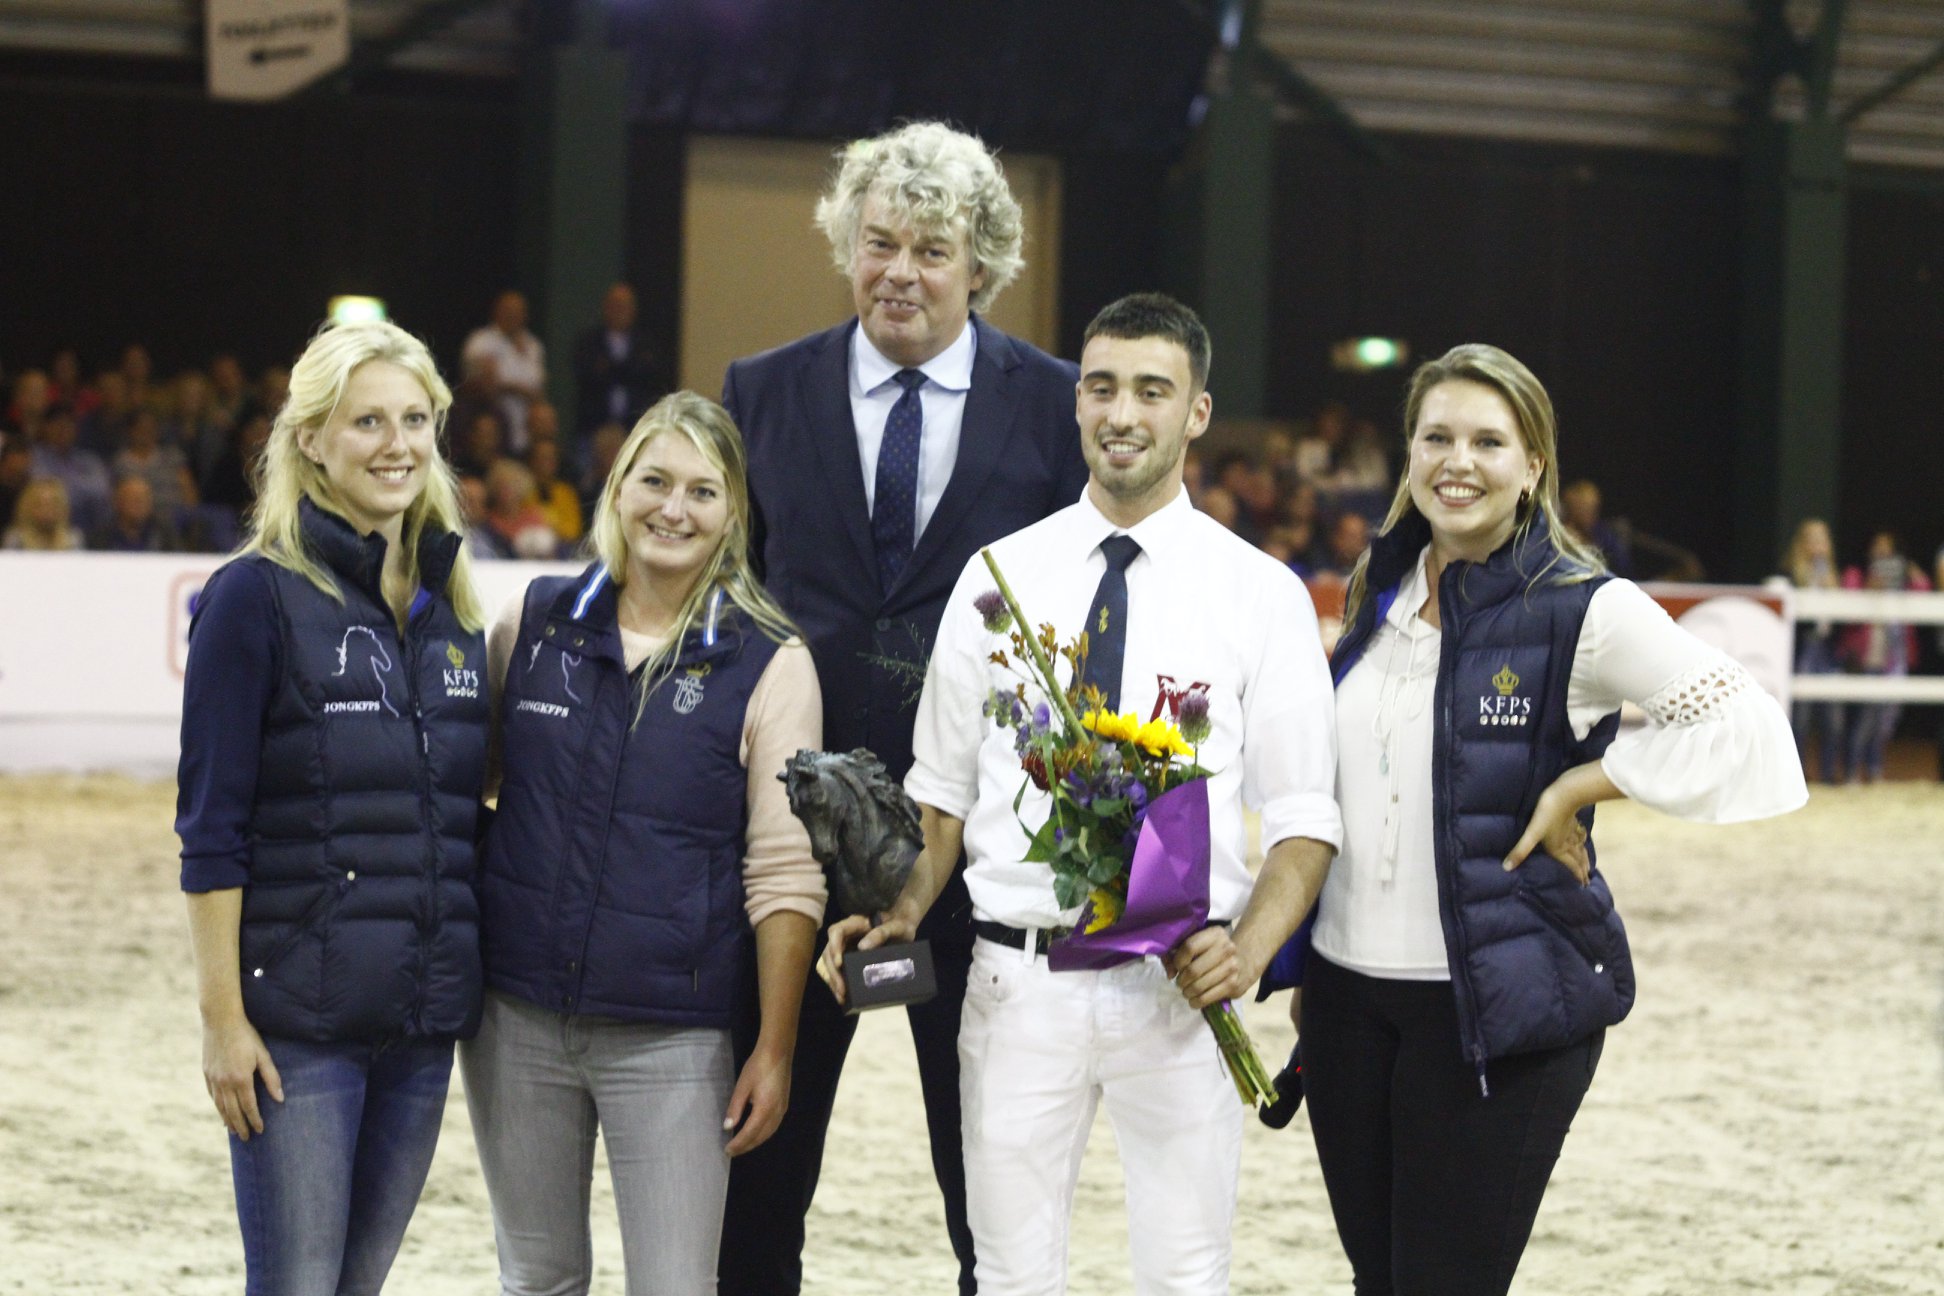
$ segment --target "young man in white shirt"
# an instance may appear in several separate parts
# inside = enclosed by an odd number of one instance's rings
[[[1197,753],[1210,776],[1210,922],[1165,961],[1144,960],[1105,971],[1051,973],[1044,956],[1047,938],[1077,916],[1058,907],[1048,866],[1025,862],[1027,834],[1048,813],[1046,796],[1030,792],[1013,812],[1023,778],[1011,734],[984,717],[982,703],[1014,678],[988,660],[1001,641],[986,631],[973,600],[995,585],[981,558],[971,559],[946,606],[919,709],[908,790],[921,807],[926,845],[899,900],[877,926],[858,916],[833,925],[820,972],[842,998],[842,951],[909,939],[964,851],[977,935],[959,1043],[969,1209],[981,1296],[1063,1291],[1073,1187],[1097,1103],[1106,1100],[1125,1172],[1136,1292],[1225,1293],[1244,1115],[1199,1008],[1244,994],[1315,899],[1340,838],[1330,681],[1310,600],[1291,571],[1191,508],[1181,482],[1185,447],[1209,425],[1208,334],[1190,309],[1155,293],[1110,304],[1086,330],[1076,407],[1090,480],[1081,501],[991,546],[1027,617],[1072,639],[1112,581],[1125,614],[1120,676],[1095,681],[1144,718],[1175,713],[1186,695],[1206,694],[1212,731]],[[1245,866],[1244,802],[1259,810],[1267,857],[1253,883]]]

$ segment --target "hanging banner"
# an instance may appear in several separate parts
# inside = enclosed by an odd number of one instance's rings
[[[348,0],[206,0],[208,89],[212,98],[260,101],[281,98],[344,66],[349,54]]]

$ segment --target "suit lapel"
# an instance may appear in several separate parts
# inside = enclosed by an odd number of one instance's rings
[[[975,315],[978,339],[971,383],[962,418],[958,454],[948,485],[892,592],[907,585],[949,545],[949,538],[968,514],[998,464],[1011,437],[1019,397],[1016,379],[1020,361],[1009,338]]]
[[[825,333],[821,347],[808,357],[798,375],[798,394],[817,460],[831,491],[838,516],[855,549],[863,570],[875,586],[877,575],[875,550],[870,533],[869,509],[864,490],[854,419],[849,397],[849,337],[854,321]]]

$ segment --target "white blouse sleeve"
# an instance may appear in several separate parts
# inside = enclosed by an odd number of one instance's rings
[[[1664,813],[1695,822],[1733,823],[1794,811],[1807,801],[1807,792],[1792,732],[1783,709],[1731,658],[1680,628],[1652,598],[1630,581],[1615,578],[1592,595],[1579,639],[1569,690],[1569,717],[1576,735],[1583,738],[1593,724],[1627,700],[1644,710],[1648,723],[1615,739],[1601,760],[1605,773],[1625,795]]]

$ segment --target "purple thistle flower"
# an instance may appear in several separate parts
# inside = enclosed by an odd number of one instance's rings
[[[1198,745],[1207,739],[1211,731],[1208,694],[1198,690],[1190,693],[1180,701],[1176,717],[1178,726],[1184,740],[1193,745]]]
[[[974,605],[981,617],[986,630],[991,633],[1004,633],[1011,624],[1011,614],[1002,595],[997,589],[987,591],[975,598]]]

